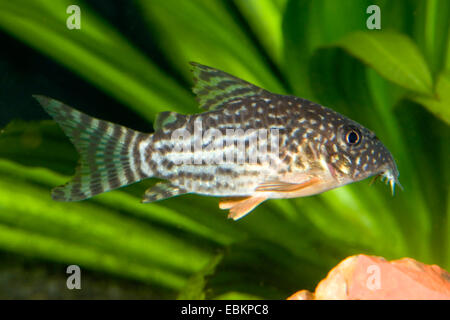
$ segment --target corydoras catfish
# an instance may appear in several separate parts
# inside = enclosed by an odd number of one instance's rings
[[[66,133],[80,154],[80,163],[72,180],[66,184],[53,189],[52,196],[55,201],[77,201],[145,179],[154,177],[165,181],[156,184],[145,192],[142,202],[151,202],[189,193],[211,196],[223,197],[219,204],[220,209],[229,209],[229,217],[238,220],[267,199],[303,197],[317,194],[373,176],[382,176],[389,181],[393,192],[399,174],[393,156],[373,132],[354,121],[326,107],[295,96],[275,94],[222,71],[192,62],[195,84],[193,90],[204,113],[184,115],[173,112],[163,112],[157,116],[154,125],[155,133],[144,133],[86,115],[56,100],[39,95],[35,97]]]

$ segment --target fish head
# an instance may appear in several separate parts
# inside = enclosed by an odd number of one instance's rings
[[[399,173],[396,164],[392,155],[386,147],[373,132],[356,122],[338,114],[332,124],[328,126],[331,132],[328,134],[334,139],[329,139],[324,149],[328,170],[341,186],[342,185],[362,180],[372,176],[380,177],[390,183],[392,193],[394,193],[395,184],[401,186],[398,179]]]

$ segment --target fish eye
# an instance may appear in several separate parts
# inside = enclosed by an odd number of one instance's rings
[[[355,129],[351,129],[346,133],[345,138],[346,143],[347,143],[350,145],[355,145],[359,143],[361,138],[359,137],[361,136],[359,131]]]

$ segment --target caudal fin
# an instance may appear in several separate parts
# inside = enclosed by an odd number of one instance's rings
[[[97,194],[121,187],[138,181],[149,176],[140,170],[140,161],[139,142],[148,137],[148,135],[122,126],[88,116],[58,101],[44,96],[33,95],[48,113],[53,117],[73,143],[80,155],[79,164],[72,180],[64,185],[52,189],[52,199],[59,201],[75,201],[89,198]]]

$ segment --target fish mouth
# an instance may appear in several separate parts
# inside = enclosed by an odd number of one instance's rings
[[[379,179],[387,184],[389,183],[391,188],[392,194],[393,196],[395,192],[395,186],[398,185],[398,187],[402,190],[404,190],[403,186],[401,185],[399,181],[398,176],[399,175],[397,171],[389,169],[389,170],[382,171],[382,172],[376,175],[372,181],[372,184],[378,177]]]

